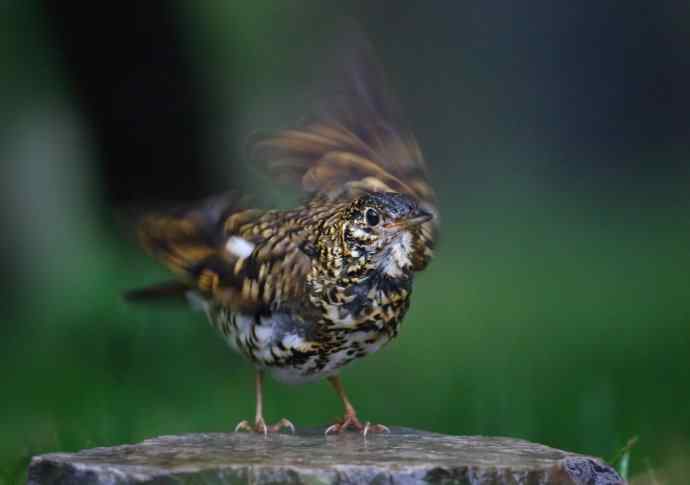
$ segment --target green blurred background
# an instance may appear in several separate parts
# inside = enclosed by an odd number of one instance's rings
[[[609,459],[634,435],[640,438],[631,455],[632,474],[645,477],[672,464],[688,470],[690,439],[690,161],[689,157],[690,7],[684,2],[531,2],[529,8],[510,2],[307,2],[122,2],[88,5],[33,1],[5,1],[0,8],[0,200],[3,223],[3,315],[0,330],[0,484],[22,481],[31,454],[133,442],[161,434],[226,430],[254,413],[253,371],[217,337],[202,316],[180,307],[146,308],[123,303],[121,292],[167,276],[137,248],[129,221],[137,209],[175,200],[190,200],[232,187],[254,192],[263,202],[275,200],[274,187],[258,184],[242,159],[243,145],[252,131],[282,127],[304,114],[306,88],[320,75],[321,62],[309,53],[333,33],[337,17],[354,17],[371,38],[423,147],[439,194],[443,224],[439,252],[430,269],[418,277],[412,307],[397,342],[343,372],[344,381],[362,418],[447,433],[515,436]],[[299,426],[323,425],[342,412],[336,396],[324,383],[294,387],[267,383],[266,418],[287,416]]]

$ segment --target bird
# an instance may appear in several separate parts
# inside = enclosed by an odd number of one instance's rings
[[[363,434],[389,431],[386,426],[360,420],[339,376],[342,369],[350,363],[377,351],[397,337],[410,304],[415,274],[425,269],[431,260],[439,228],[439,212],[424,157],[370,44],[359,42],[333,56],[338,64],[333,88],[306,117],[290,126],[254,138],[249,156],[277,182],[290,185],[302,192],[301,205],[289,209],[259,208],[249,203],[242,193],[232,192],[209,198],[194,206],[144,215],[138,226],[138,236],[145,250],[175,274],[175,281],[131,291],[128,297],[141,301],[180,293],[206,312],[209,320],[229,346],[250,361],[256,371],[256,411],[254,421],[243,420],[234,429],[266,434],[286,429],[294,433],[294,423],[284,418],[269,426],[263,416],[263,379],[267,373],[280,382],[299,384],[327,379],[345,407],[343,417],[325,429],[326,435],[353,429]]]

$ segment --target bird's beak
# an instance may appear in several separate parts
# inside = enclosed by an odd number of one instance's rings
[[[417,209],[410,217],[391,223],[385,226],[388,228],[409,227],[418,225],[429,221],[433,219],[433,215],[429,212],[422,209]]]
[[[433,215],[431,213],[421,209],[417,209],[413,215],[413,216],[403,221],[406,226],[412,226],[424,223],[429,221],[433,219]]]

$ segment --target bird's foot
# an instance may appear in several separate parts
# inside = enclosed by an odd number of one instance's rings
[[[293,435],[295,432],[295,428],[291,421],[284,418],[280,420],[276,423],[270,426],[266,424],[263,418],[257,418],[253,426],[248,420],[244,420],[237,424],[235,428],[235,432],[244,431],[264,434],[265,437],[270,433],[274,433],[278,432],[282,429],[288,429]]]
[[[355,414],[346,414],[343,419],[327,428],[324,433],[326,436],[332,433],[339,433],[348,429],[349,428],[353,428],[362,433],[363,437],[366,437],[368,433],[381,432],[385,432],[390,433],[390,429],[384,425],[378,424],[371,424],[370,422],[366,422],[363,424],[359,421]]]

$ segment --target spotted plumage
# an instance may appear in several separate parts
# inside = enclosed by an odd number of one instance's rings
[[[414,273],[423,270],[430,261],[439,218],[422,155],[411,133],[404,126],[397,103],[384,88],[383,75],[368,49],[360,47],[345,63],[341,89],[314,116],[296,128],[284,130],[257,140],[252,155],[263,163],[276,180],[296,183],[310,196],[305,204],[292,210],[263,210],[249,207],[233,194],[217,197],[193,209],[147,216],[140,225],[140,237],[145,248],[179,276],[179,288],[199,303],[230,346],[250,360],[258,369],[257,386],[265,370],[281,381],[297,383],[329,378],[347,407],[344,421],[329,430],[338,431],[352,425],[367,430],[357,419],[337,376],[342,367],[381,348],[399,333],[401,323],[409,307]],[[258,386],[257,418],[253,429],[268,431],[261,414],[261,394]]]

